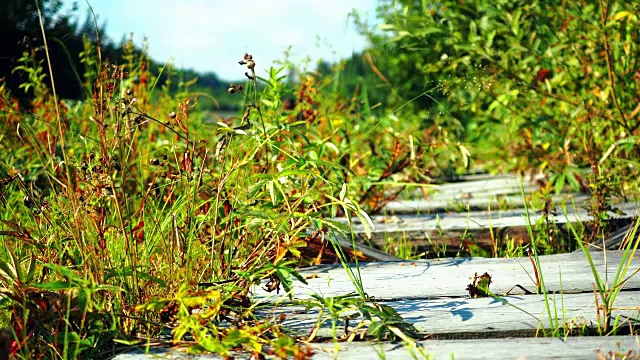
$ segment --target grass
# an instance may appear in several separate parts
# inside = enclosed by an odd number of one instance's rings
[[[640,219],[637,219],[627,234],[628,239],[636,239],[633,241],[626,241],[626,246],[623,250],[622,259],[618,266],[614,279],[608,280],[608,269],[606,261],[606,247],[603,246],[605,257],[605,279],[597,270],[589,249],[583,241],[585,235],[579,232],[570,220],[566,224],[585,255],[594,279],[594,291],[597,316],[598,320],[594,327],[587,324],[578,322],[576,327],[576,319],[567,319],[564,301],[564,293],[562,289],[562,268],[559,269],[560,283],[560,290],[557,294],[549,291],[546,287],[544,273],[541,266],[537,241],[538,237],[534,235],[534,227],[531,222],[531,217],[525,201],[525,219],[527,223],[527,230],[532,243],[530,256],[533,267],[534,279],[537,294],[542,294],[544,301],[544,311],[549,323],[544,325],[539,319],[540,329],[544,336],[548,336],[546,330],[551,330],[550,335],[556,337],[565,337],[576,334],[585,335],[597,334],[602,336],[615,335],[624,327],[634,328],[633,319],[622,320],[618,317],[612,319],[612,314],[616,297],[629,280],[640,272],[640,268],[629,274],[629,270],[632,261],[635,256],[640,240],[634,237],[640,225]],[[497,299],[508,304],[508,302],[495,294],[489,294]],[[569,219],[566,207],[562,207],[564,216]],[[524,187],[522,187],[522,195],[524,198]],[[558,310],[558,303],[560,303],[560,314]],[[536,317],[523,310],[528,315]]]
[[[0,306],[12,316],[2,319],[10,352],[19,358],[31,358],[39,353],[48,358],[105,358],[131,347],[164,342],[159,336],[171,330],[173,342],[195,350],[228,355],[236,349],[285,357],[306,356],[306,349],[274,323],[258,319],[249,292],[254,285],[291,294],[293,278],[303,282],[295,267],[326,261],[341,261],[352,280],[359,298],[351,307],[370,314],[368,321],[379,328],[368,336],[405,337],[396,315],[365,294],[358,268],[357,244],[350,254],[332,240],[334,236],[350,236],[346,226],[329,220],[334,215],[357,216],[370,230],[372,221],[358,203],[384,201],[384,181],[412,164],[400,151],[398,139],[374,123],[368,128],[343,126],[353,120],[353,107],[347,106],[322,114],[316,80],[309,76],[297,88],[288,88],[281,69],[271,69],[264,78],[256,75],[257,60],[247,53],[240,61],[248,82],[230,86],[228,92],[243,99],[243,113],[230,123],[205,124],[198,110],[198,99],[185,88],[175,98],[157,83],[157,74],[149,73],[145,54],[124,65],[102,64],[97,49],[87,42],[85,56],[93,58],[86,70],[92,97],[71,107],[46,90],[43,66],[27,54],[19,70],[33,74],[24,88],[35,95],[30,108],[21,108],[1,86],[2,141],[0,149],[9,156],[0,161],[0,199],[4,206],[0,216],[5,246],[0,253],[5,262],[0,262]],[[380,138],[377,151],[393,150],[369,163],[356,145],[367,135]],[[283,110],[282,97],[289,94],[298,97],[295,110]],[[365,180],[359,173],[371,172],[373,181]],[[355,271],[345,263],[356,260]]]

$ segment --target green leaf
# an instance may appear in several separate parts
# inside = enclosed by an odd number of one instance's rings
[[[325,142],[323,145],[331,150],[337,155],[341,154],[340,153],[340,151],[338,148],[334,143],[330,142]]]
[[[16,274],[13,270],[13,269],[9,267],[8,263],[0,261],[0,277],[4,278],[5,282],[17,282],[18,279]],[[6,284],[4,285],[8,285],[10,284]]]
[[[25,280],[26,283],[30,283],[33,279],[35,275],[35,273],[36,259],[34,254],[32,254],[30,260]]]
[[[372,221],[366,212],[361,209],[358,208],[357,212],[356,213],[363,225],[365,232],[366,235],[368,239],[372,239],[371,238],[375,229],[375,227]]]
[[[255,218],[267,220],[272,220],[272,217],[271,217],[267,214],[264,212],[250,211],[246,212],[244,212],[243,211],[242,216],[246,217],[250,217]]]
[[[276,195],[275,190],[274,181],[269,181],[267,187],[268,185],[268,188],[271,200],[274,207],[276,206]]]
[[[55,264],[48,263],[48,264],[43,265],[46,267],[56,272],[70,280],[75,281],[84,281],[81,277],[71,270],[65,267]]]
[[[443,30],[437,27],[429,27],[427,28],[421,29],[415,33],[416,36],[425,37],[429,35],[440,33],[444,32],[443,31]]]
[[[251,186],[249,193],[249,198],[255,198],[260,190],[262,189],[269,180],[261,180]]]
[[[343,183],[341,190],[339,194],[339,199],[340,201],[344,201],[346,195],[347,189],[347,184],[345,183]]]
[[[613,21],[618,21],[627,17],[628,17],[633,20],[637,21],[637,17],[632,12],[628,11],[620,11],[613,16]]]
[[[75,288],[71,282],[65,281],[53,281],[51,282],[44,283],[38,284],[33,284],[34,287],[39,289],[53,291],[57,291],[62,290],[71,289]]]
[[[396,28],[395,25],[390,24],[386,23],[387,24],[380,24],[376,26],[377,31],[378,30],[387,31],[393,30]]]
[[[277,174],[276,178],[280,179],[280,178],[292,176],[312,175],[311,171],[306,170],[292,169],[286,169]]]
[[[566,173],[562,173],[558,178],[555,183],[555,190],[556,194],[558,194],[562,193],[563,188],[564,188],[566,176]]]
[[[384,324],[380,321],[375,321],[371,323],[370,323],[367,330],[367,335],[370,336],[374,337],[378,339],[381,338],[384,332],[384,328],[385,328]]]
[[[348,232],[349,231],[349,227],[345,224],[344,223],[329,219],[316,219],[315,218],[314,223],[318,223],[316,227],[321,229],[324,225],[325,226],[330,229],[343,234]]]
[[[463,159],[463,163],[465,168],[468,169],[470,164],[470,160],[471,154],[467,148],[463,145],[460,143],[458,143],[458,146],[462,155]]]

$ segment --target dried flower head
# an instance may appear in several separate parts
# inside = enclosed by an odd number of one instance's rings
[[[255,67],[255,62],[253,59],[252,55],[245,53],[242,60],[238,62],[241,65],[246,65],[248,69],[253,70]]]

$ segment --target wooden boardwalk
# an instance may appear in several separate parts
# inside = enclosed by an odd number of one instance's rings
[[[595,336],[541,337],[543,328],[549,333],[554,329],[564,335],[565,329],[576,332],[585,327],[593,327],[602,321],[602,311],[597,311],[602,299],[593,290],[593,277],[586,256],[582,253],[542,256],[540,268],[548,291],[546,299],[544,295],[526,295],[520,288],[506,294],[515,284],[535,292],[535,285],[526,273],[532,273],[529,258],[499,259],[449,259],[361,264],[360,270],[365,291],[378,303],[393,308],[403,319],[429,338],[417,341],[413,348],[402,343],[374,342],[335,343],[326,341],[334,336],[342,337],[346,335],[344,317],[349,315],[352,329],[360,320],[355,311],[341,314],[334,331],[330,320],[324,323],[311,345],[314,352],[312,359],[377,359],[380,351],[384,352],[386,359],[405,359],[415,355],[421,360],[426,353],[436,359],[506,359],[525,358],[548,359],[598,359],[598,350],[605,355],[610,352],[623,354],[630,350],[640,355],[640,338],[632,335],[599,337]],[[352,293],[356,290],[341,266],[325,265],[302,270],[301,274],[307,278],[308,285],[295,282],[293,302],[284,294],[275,295],[255,286],[254,300],[263,306],[262,314],[265,318],[282,324],[290,333],[306,338],[317,323],[319,308],[305,309],[294,301],[308,299],[315,293],[327,298]],[[624,285],[612,307],[612,315],[622,326],[620,332],[632,326],[637,328],[640,315],[640,276],[632,276]],[[603,279],[608,279],[609,286],[624,258],[621,250],[592,253],[596,270]],[[489,288],[497,297],[470,298],[465,289],[470,277],[479,272],[490,272],[493,282]],[[156,349],[156,355],[127,354],[118,356],[117,360],[164,358],[206,359],[219,358],[214,356],[188,356],[178,351]],[[630,259],[629,273],[640,270],[640,255]],[[249,354],[237,353],[235,359],[249,359]]]
[[[375,216],[371,217],[374,227],[373,236],[369,239],[366,235],[365,227],[358,219],[354,219],[352,228],[356,236],[361,243],[372,242],[376,247],[383,248],[389,243],[389,239],[401,239],[416,248],[417,252],[431,252],[444,251],[448,256],[453,256],[461,250],[466,251],[470,246],[474,245],[484,249],[491,249],[495,242],[506,242],[507,236],[518,245],[529,243],[528,223],[534,225],[543,215],[530,210],[528,217],[525,209],[515,209],[515,210],[413,215]],[[559,208],[551,217],[551,221],[558,225],[563,231],[568,233],[564,225],[568,222],[584,222],[592,220],[585,209],[576,209],[568,210],[566,217]],[[638,204],[632,203],[623,203],[615,207],[620,210],[620,214],[612,214],[613,218],[619,220],[630,220],[638,216]]]
[[[412,198],[393,201],[386,205],[383,215],[372,216],[374,230],[371,239],[366,235],[365,227],[358,218],[354,218],[352,228],[361,247],[365,249],[370,246],[380,249],[400,240],[413,247],[417,253],[438,254],[448,256],[456,256],[459,252],[468,253],[472,245],[488,251],[510,239],[517,245],[527,244],[530,240],[527,227],[545,216],[543,212],[532,209],[529,203],[531,193],[538,188],[528,177],[523,179],[514,175],[504,175],[489,179],[483,178],[442,185],[413,192],[414,197],[423,196],[419,199]],[[592,220],[586,209],[590,198],[584,194],[561,194],[552,196],[553,207],[548,218],[550,222],[557,224],[564,237],[570,237],[566,223],[582,223]],[[617,210],[608,214],[611,221],[625,225],[637,218],[640,204],[633,202],[625,202],[612,205]],[[525,201],[529,208],[525,209]],[[521,196],[524,189],[525,197]],[[345,218],[338,221],[346,222]]]
[[[598,359],[598,350],[605,356],[610,352],[623,354],[631,350],[637,354],[640,350],[640,339],[629,336],[614,336],[603,338],[587,338],[583,337],[562,339],[556,338],[524,338],[502,339],[460,340],[433,340],[421,341],[417,344],[430,356],[435,360],[467,359],[471,360],[480,359],[534,359],[538,360],[553,359],[572,359],[576,360],[591,359]],[[366,360],[379,358],[376,354],[383,353],[385,359],[394,360],[415,358],[422,359],[420,352],[397,343],[387,343],[375,345],[359,343],[352,343],[339,346],[341,350],[335,351],[331,346],[323,346],[312,359],[341,359]],[[612,356],[605,359],[613,359]]]
[[[426,333],[442,338],[488,337],[481,333],[504,337],[512,333],[534,335],[538,328],[549,328],[544,295],[525,295],[524,291],[513,286],[520,285],[531,292],[535,292],[535,285],[529,278],[528,272],[533,276],[528,258],[510,259],[450,259],[409,262],[364,264],[360,270],[365,291],[371,296],[396,310],[408,321]],[[541,257],[541,266],[552,314],[558,314],[560,327],[564,322],[596,323],[598,315],[590,266],[584,254],[552,255]],[[311,268],[302,272],[309,284],[295,283],[294,294],[296,299],[306,299],[317,293],[327,298],[352,293],[356,290],[341,267]],[[263,290],[256,288],[256,296],[259,300],[282,305],[274,308],[274,317],[280,313],[297,314],[287,316],[285,326],[302,334],[307,333],[317,318],[317,311],[304,312],[302,308],[283,306],[289,299],[282,296],[274,297]],[[614,307],[622,309],[613,313],[626,318],[637,318],[640,310],[640,284],[640,276],[634,276],[625,284],[625,291],[620,292]],[[609,278],[609,287],[622,259],[621,251],[608,251],[605,267],[605,252],[593,253],[598,273],[604,278]],[[474,274],[487,272],[493,277],[490,289],[498,297],[469,298],[466,288]],[[640,255],[633,259],[631,270],[640,269]],[[328,326],[320,336],[332,337]]]
[[[535,293],[535,285],[529,276],[534,276],[529,258],[501,259],[450,259],[361,264],[360,269],[364,290],[378,302],[394,309],[410,324],[431,338],[417,343],[436,358],[474,358],[512,359],[518,357],[596,359],[598,349],[604,352],[623,350],[635,350],[639,355],[637,339],[633,336],[603,337],[571,337],[564,340],[541,337],[542,331],[577,332],[583,327],[593,327],[602,322],[603,312],[598,310],[602,300],[593,290],[594,278],[584,253],[542,256],[540,269],[549,294],[527,295],[515,284]],[[330,297],[353,293],[355,288],[341,266],[321,266],[303,270],[301,274],[307,278],[308,285],[297,282],[294,287],[294,299],[308,299],[314,294]],[[255,297],[260,302],[273,304],[264,316],[274,319],[286,316],[282,326],[300,336],[308,335],[318,319],[319,309],[293,305],[283,294],[275,296],[257,287]],[[318,344],[319,351],[314,358],[375,359],[377,346],[385,350],[387,358],[408,358],[411,352],[401,344],[376,344],[350,343],[341,345],[338,352],[333,351],[333,345]],[[640,315],[640,276],[631,276],[611,307],[613,317],[626,327],[637,328]],[[622,250],[592,253],[596,271],[610,286],[620,264],[624,262]],[[491,290],[496,297],[469,298],[466,288],[474,274],[488,272],[492,277]],[[330,319],[318,330],[316,340],[345,336],[345,321],[339,320],[335,325],[337,330],[335,334]],[[640,268],[640,255],[630,259],[629,275]],[[341,315],[350,317],[350,326],[354,327],[360,319],[355,310]]]
[[[530,258],[446,258],[441,259],[395,262],[377,262],[359,264],[364,290],[370,295],[383,300],[399,300],[426,299],[440,297],[464,297],[468,295],[466,287],[475,273],[482,274],[487,271],[492,277],[491,291],[496,294],[505,294],[517,284],[535,293],[534,273]],[[551,292],[580,293],[593,291],[593,276],[584,253],[576,253],[540,256],[540,266],[547,290]],[[341,265],[323,265],[301,270],[301,275],[306,278],[307,286],[294,279],[293,289],[296,299],[308,299],[314,294],[325,296],[338,296],[354,292],[354,287]],[[622,259],[622,251],[608,251],[591,253],[597,271],[611,281]],[[276,297],[260,288],[255,288],[255,297],[262,301],[276,302]],[[626,284],[627,288],[640,289],[640,275],[631,278]],[[510,291],[511,295],[521,295],[525,292],[517,288]],[[634,260],[635,268],[640,267],[639,254]],[[281,300],[287,297],[281,296]]]
[[[382,353],[385,359],[427,358],[440,359],[534,359],[607,359],[620,358],[629,351],[640,357],[640,339],[637,335],[640,316],[640,253],[630,258],[621,250],[596,251],[593,247],[591,253],[594,269],[610,289],[621,290],[608,310],[618,326],[619,336],[572,336],[578,333],[592,333],[604,320],[603,295],[594,291],[594,274],[584,251],[540,257],[540,266],[535,268],[530,258],[480,258],[458,257],[412,261],[400,261],[375,249],[370,249],[369,257],[385,261],[363,263],[357,268],[352,263],[351,270],[359,275],[370,305],[391,307],[420,334],[414,344],[364,341],[333,343],[332,338],[360,337],[368,327],[356,308],[347,307],[332,321],[327,309],[323,309],[321,318],[328,320],[316,328],[321,308],[303,306],[301,300],[311,300],[317,295],[337,301],[346,295],[353,297],[356,289],[342,265],[322,265],[300,270],[307,283],[294,280],[292,294],[268,292],[261,286],[254,286],[252,295],[262,317],[282,324],[283,328],[303,339],[314,333],[312,359],[378,359]],[[463,181],[413,193],[416,198],[388,203],[385,215],[372,217],[375,229],[370,242],[381,249],[389,238],[406,240],[424,250],[434,245],[460,249],[472,243],[488,246],[508,235],[522,243],[528,242],[523,199],[518,195],[524,185],[525,192],[535,191],[536,185],[529,181],[523,184],[517,176],[486,177],[477,175]],[[589,220],[587,213],[579,207],[589,198],[578,193],[556,197],[555,201],[567,199],[579,205],[567,211],[567,217],[557,210],[552,220],[559,224]],[[467,288],[471,278],[484,273],[491,275],[490,297],[470,298]],[[619,211],[612,218],[629,223],[638,216],[636,203],[616,204]],[[179,352],[156,349],[160,358],[211,359],[217,356],[187,356]],[[356,219],[352,228],[361,242],[367,241],[363,226]],[[612,236],[616,247],[630,237],[624,228]],[[547,294],[536,294],[536,272],[543,277]],[[627,266],[624,284],[613,283],[619,269]],[[141,359],[151,355],[124,354],[115,359]],[[250,355],[238,352],[235,359],[248,359]],[[509,201],[508,209],[496,210],[494,204],[504,206]],[[532,224],[542,215],[531,212]],[[555,332],[565,337],[541,337]],[[350,247],[350,241],[341,238],[343,247]],[[473,209],[456,213],[455,209]],[[366,249],[361,243],[357,250]]]

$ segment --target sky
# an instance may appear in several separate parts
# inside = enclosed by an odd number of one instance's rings
[[[155,60],[163,62],[171,60],[176,67],[204,71],[212,71],[223,79],[236,79],[244,77],[244,69],[237,64],[245,52],[252,54],[256,64],[257,74],[261,75],[279,60],[284,59],[284,53],[291,46],[290,59],[298,64],[309,58],[314,62],[320,58],[333,62],[366,48],[367,40],[357,32],[349,14],[354,8],[373,25],[377,0],[221,0],[88,0],[101,23],[106,22],[106,35],[117,42],[133,33],[135,43],[140,44],[146,35],[151,57]],[[70,9],[76,4],[80,21],[84,21],[88,7],[84,0],[65,0],[65,10]]]

